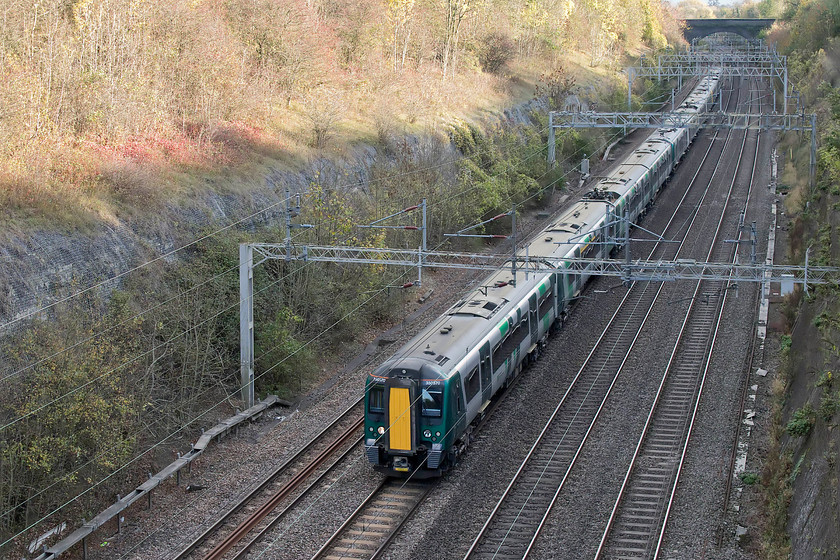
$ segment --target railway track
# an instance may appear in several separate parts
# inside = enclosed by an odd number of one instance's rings
[[[352,416],[351,410],[361,405],[357,402],[291,459],[280,467],[207,529],[175,558],[199,557],[208,559],[227,558],[242,558],[251,552],[253,547],[332,467],[325,467],[329,457],[335,457],[342,445],[344,450],[340,458],[334,461],[333,466],[355,446],[346,447],[353,435],[361,429],[361,410],[358,414],[358,423],[354,422],[331,444],[324,444],[329,438],[324,434],[337,430],[336,426]],[[426,496],[433,484],[392,481],[385,481],[381,487],[374,491],[313,558],[377,558]],[[649,306],[643,298],[636,302],[635,322]],[[624,328],[623,341],[634,329],[628,323]],[[308,481],[310,485],[303,489],[292,502],[287,503]],[[279,513],[273,513],[282,502],[288,505]],[[316,455],[307,464],[305,457]],[[317,451],[323,445],[328,445],[327,450]],[[224,528],[235,527],[231,532]]]
[[[540,532],[615,384],[662,290],[662,284],[656,289],[648,283],[637,283],[631,287],[557,406],[506,490],[470,547],[465,558],[523,558],[528,555]],[[703,167],[702,162],[662,235],[668,236],[682,230],[682,217],[690,222],[679,247],[657,244],[651,254],[658,253],[657,258],[672,259],[680,257],[687,239],[699,214],[697,210],[710,191],[709,181],[699,200],[690,201],[688,197]],[[703,159],[704,163],[713,151],[719,160],[727,144],[711,141]]]
[[[224,557],[250,534],[254,533],[245,548],[249,547],[277,520],[270,515],[281,503],[289,499],[307,483],[317,479],[317,472],[324,472],[330,468],[330,459],[333,465],[361,442],[363,425],[362,400],[360,399],[342,413],[328,426],[313,438],[294,455],[248,492],[175,556],[174,560],[190,558],[201,558],[212,560]],[[243,553],[244,549],[239,551],[238,556]]]
[[[667,524],[703,391],[729,288],[727,281],[702,281],[696,283],[677,341],[666,368],[597,551],[596,558],[658,558],[665,535]],[[722,236],[733,233],[731,226],[734,213],[729,202],[742,172],[746,175],[747,193],[742,212],[746,213],[750,196],[758,149],[758,136],[750,147],[747,141],[751,133],[745,133],[723,211],[716,227],[713,241],[707,255],[707,260],[736,258],[737,250],[720,243]],[[741,164],[746,159],[753,163],[745,172]],[[752,155],[745,155],[752,148]]]
[[[246,557],[274,526],[301,501],[353,447],[348,448],[330,467],[315,474],[337,450],[349,440],[351,434],[361,430],[363,425],[362,400],[358,400],[333,422],[304,446],[301,450],[279,467],[226,511],[211,525],[205,529],[173,558],[179,560],[190,558],[201,558],[208,560],[223,558],[237,559]],[[400,524],[393,526],[393,532],[382,538],[383,546],[370,558],[375,558],[390,541],[426,494],[422,493]],[[350,418],[355,418],[349,428],[336,439],[327,444],[328,435],[338,430],[338,426],[348,422]],[[303,487],[308,482],[307,486],[279,512],[275,513],[276,508]],[[373,500],[375,492],[359,508],[375,507]],[[337,532],[325,546],[336,545],[340,540]],[[481,424],[492,416],[492,410],[499,406],[497,401],[486,414]],[[529,236],[539,230],[538,223],[529,227]],[[371,537],[376,538],[380,528],[373,526]],[[409,496],[417,496],[412,487],[408,488]],[[307,457],[313,457],[308,464],[303,465]],[[325,446],[325,450],[319,454],[318,449]],[[316,557],[326,557],[320,551]],[[342,527],[351,522],[349,518]]]
[[[435,485],[434,481],[417,482],[389,479],[384,479],[381,483],[339,528],[313,557],[313,560],[372,560],[378,558],[383,551]]]

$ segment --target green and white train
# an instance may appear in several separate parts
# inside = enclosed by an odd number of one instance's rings
[[[606,258],[626,232],[627,226],[647,210],[689,145],[699,127],[655,131],[585,197],[571,206],[520,251],[523,258],[528,254],[529,272],[518,271],[515,282],[510,269],[501,269],[484,280],[480,286],[438,318],[367,377],[365,391],[365,454],[374,468],[391,475],[418,478],[436,477],[455,464],[469,444],[475,424],[494,396],[538,356],[552,328],[562,325],[571,302],[581,293],[588,276],[550,271],[564,258]],[[713,104],[720,77],[713,75],[702,78],[678,110],[697,113]]]

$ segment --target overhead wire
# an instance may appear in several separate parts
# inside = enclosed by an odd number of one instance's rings
[[[56,403],[101,379],[128,365],[166,345],[213,319],[230,310],[233,306],[238,304],[233,304],[203,321],[172,337],[165,342],[150,349],[127,361],[113,369],[97,377],[82,384],[49,402],[29,411],[13,420],[7,422],[0,427],[0,432],[17,423]],[[444,200],[444,202],[451,200],[455,196],[459,196],[471,191],[474,187],[463,190]],[[523,161],[525,161],[542,152],[543,147],[534,152]],[[160,259],[155,259],[137,267],[131,270],[136,270]],[[258,293],[276,284],[279,280],[263,288]],[[231,227],[230,225],[217,231],[222,231]],[[287,202],[292,197],[288,197],[281,202]],[[205,239],[214,234],[209,234],[201,239]],[[76,293],[81,294],[89,289],[86,289]],[[168,254],[178,250],[177,248]],[[501,171],[495,175],[497,176],[502,172]],[[245,217],[238,222],[244,221]],[[275,203],[273,206],[280,203]]]
[[[150,349],[137,355],[130,359],[125,361],[102,374],[81,384],[48,402],[23,414],[8,422],[0,426],[0,433],[10,427],[52,405],[106,377],[120,370],[126,366],[167,346],[172,342],[193,331],[241,304],[245,300],[239,300],[234,303],[217,312],[201,321],[174,335],[164,342],[154,346]],[[284,276],[261,288],[253,293],[256,295],[270,288],[282,281],[287,276]]]
[[[152,537],[169,522],[177,518],[183,513],[195,505],[199,498],[196,496],[181,508],[177,510],[165,520],[162,520],[155,530],[145,535],[141,540],[120,556],[121,559],[125,558],[145,542]],[[373,362],[379,359],[377,354],[369,354],[358,367],[362,371]],[[256,450],[251,450],[247,458],[251,458],[256,454]],[[393,346],[394,342],[392,342],[385,347]]]
[[[103,483],[150,451],[163,443],[199,418],[203,416],[223,403],[227,401],[227,397],[203,412],[197,417],[180,428],[133,459],[127,462],[92,486],[69,500],[58,508],[35,522],[28,527],[23,529],[4,543],[0,543],[0,547],[6,544],[59,511],[95,487]],[[215,318],[241,302],[240,301],[215,314],[207,319],[176,336],[171,338],[165,343],[156,347],[88,382],[42,406],[0,427],[1,431],[75,392],[108,375],[154,350],[169,343],[173,340]],[[345,319],[389,288],[385,287],[379,290],[366,300],[291,353],[255,377],[254,381],[259,379],[314,342]],[[281,278],[255,292],[254,296],[281,282]],[[403,278],[409,271],[405,271],[396,278]]]
[[[339,480],[345,476],[353,465],[352,461],[345,470],[334,483],[330,485],[315,499],[313,503],[308,506],[295,520],[258,554],[257,558],[261,558],[266,552],[274,547],[288,532],[291,527],[296,523],[325,496],[327,491],[334,486],[337,482]],[[417,467],[406,480],[403,484],[404,486],[410,479],[422,466],[422,464],[417,466]],[[358,539],[360,535],[357,535],[356,539]]]
[[[273,369],[278,366],[293,355],[315,341],[322,336],[327,332],[338,324],[343,320],[351,315],[370,301],[379,294],[388,288],[383,288],[377,292],[372,296],[365,301],[360,304],[341,318],[339,319],[320,333],[308,341],[302,346],[293,352],[293,353],[279,361],[262,373],[255,377],[255,380],[260,378],[268,373]],[[227,311],[233,307],[233,305],[220,312],[216,314],[202,322],[192,327],[183,333],[181,334],[185,334],[191,330],[198,327],[215,318]],[[118,469],[101,480],[98,484],[103,482],[108,479],[112,476],[132,463],[136,458],[123,465]],[[53,512],[47,515],[47,517],[43,518],[32,525],[23,530],[12,538],[15,538],[21,534],[50,516],[56,512]],[[227,401],[227,397],[225,399],[214,405],[210,408],[200,414],[197,418],[201,417],[211,410],[215,408],[221,404]],[[80,494],[73,498],[62,506],[57,511],[58,511],[76,499],[77,499],[92,488],[92,487]],[[254,294],[255,295],[264,291],[270,287],[277,284],[282,278],[263,288]],[[0,426],[0,431],[19,421],[25,417],[22,417],[1,427]],[[180,427],[177,431],[172,433],[177,433],[183,429],[187,426],[193,424],[190,422],[184,426]],[[37,412],[41,410],[47,406],[52,403],[48,403],[48,404],[36,409],[33,413]],[[157,443],[156,445],[143,452],[138,458],[146,453],[158,445]],[[118,367],[119,368],[123,367],[129,363],[135,360],[131,360]],[[399,278],[404,276],[407,274],[407,270],[397,277]],[[171,339],[164,344],[167,344],[178,337],[176,336]],[[83,388],[90,384],[88,383],[76,389]],[[4,545],[10,541],[6,541],[5,543],[0,544],[0,546]],[[542,149],[534,153],[536,154],[540,153]],[[232,226],[227,226],[222,230],[227,229]],[[165,441],[171,436],[166,436],[168,437],[161,441]],[[76,391],[71,391],[73,392],[63,395],[66,396]],[[470,189],[466,189],[464,192],[469,192]],[[225,273],[234,269],[232,268],[225,272]],[[108,373],[102,375],[98,379],[102,378],[102,377]],[[58,397],[60,398],[55,400],[59,400],[63,397]],[[533,157],[533,153],[529,158]],[[136,266],[134,270],[138,269]],[[527,159],[523,161],[527,161],[528,157]],[[209,237],[205,236],[204,238]],[[160,346],[155,347],[159,348]],[[29,415],[24,416],[28,417]]]
[[[131,273],[172,256],[181,251],[248,221],[280,205],[290,202],[298,193],[294,193],[288,197],[283,198],[211,232],[147,261],[116,274],[106,279],[96,283],[19,316],[0,325],[1,330],[49,310],[56,306],[69,301],[81,295],[102,287]],[[366,184],[374,184],[388,180],[408,176],[453,164],[466,158],[478,157],[485,152],[481,151],[469,156],[454,156],[450,159],[431,165],[394,174],[390,174],[382,178],[369,180]],[[338,190],[342,190],[359,185],[359,180],[334,187]]]
[[[96,378],[89,380],[51,401],[29,411],[13,420],[7,422],[0,426],[0,432],[24,419],[33,415],[50,406],[104,378],[125,366],[135,362],[141,358],[146,356],[167,345],[198,327],[230,310],[234,306],[231,305],[202,322],[192,326],[179,334],[175,335],[165,342],[156,346],[151,349],[144,352],[125,362],[116,368],[108,371]],[[86,342],[85,340],[71,346],[24,368],[19,369],[11,374],[4,377],[1,381],[46,361],[59,354]],[[155,261],[153,260],[131,270],[136,270]],[[276,282],[260,290],[258,293],[276,284]],[[542,148],[529,156],[532,157],[536,154],[541,153]],[[425,170],[442,165],[443,164],[440,164],[422,169]],[[292,197],[288,197],[281,202],[289,201]],[[298,235],[303,235],[306,230],[302,230]],[[78,294],[84,293],[87,290],[81,290]],[[87,338],[88,340],[96,337],[96,335]],[[466,189],[461,192],[467,192],[471,189]],[[233,267],[226,272],[235,269]]]
[[[173,336],[165,342],[155,346],[151,349],[141,353],[136,356],[109,370],[97,377],[87,381],[56,398],[24,413],[0,426],[0,432],[1,432],[23,420],[32,416],[52,405],[106,377],[128,365],[146,356],[167,345],[190,332],[225,313],[242,302],[240,301],[229,306],[218,312],[201,322],[191,326],[187,329],[178,334]],[[255,295],[277,284],[281,280],[277,280],[255,293]],[[468,192],[472,189],[466,189],[460,193]],[[536,154],[541,153],[542,149],[534,152]],[[271,368],[275,367],[280,364],[276,364]]]
[[[174,340],[212,320],[244,301],[240,300],[201,322],[172,337],[164,343],[156,346],[150,350],[124,363],[94,379],[70,391],[48,403],[0,427],[1,431],[33,414],[38,412],[98,380],[120,369],[153,351],[169,344]],[[228,400],[226,397],[174,432],[110,474],[93,486],[78,494],[60,507],[15,535],[5,542],[0,544],[1,547],[51,516],[82,496],[91,489],[111,478],[115,474],[170,438],[195,421]],[[373,299],[388,288],[383,288],[342,317],[281,361],[281,363],[306,347],[322,336],[327,332]],[[254,292],[254,297],[272,287],[298,271],[293,271]],[[259,375],[258,379],[280,363],[278,363]],[[201,394],[209,393],[210,387]],[[303,265],[308,266],[312,261]]]
[[[0,330],[4,329],[19,322],[42,313],[56,306],[96,289],[106,285],[131,273],[167,258],[183,250],[256,217],[282,204],[290,202],[298,193],[294,193],[290,196],[277,201],[211,232],[158,256],[110,277],[34,310],[21,315],[0,325]],[[432,165],[386,176],[380,179],[375,179],[367,181],[369,185],[387,180],[406,176],[456,163],[465,159],[471,159],[489,152],[492,148],[483,151],[479,151],[467,156],[455,156],[451,159]],[[360,182],[356,181],[335,187],[339,191],[356,185]],[[549,127],[545,127],[538,132],[543,133]],[[451,201],[451,197],[444,200],[444,202]]]
[[[280,204],[290,202],[297,194],[293,194],[261,210],[178,248],[117,275],[73,294],[0,326],[1,329],[24,319],[35,315],[106,284],[111,281],[136,271],[188,247],[213,236]],[[1,382],[44,363],[72,349],[82,345],[124,324],[160,307],[197,288],[193,287],[171,298],[165,302],[157,304],[136,314],[132,317],[91,335],[84,339],[51,354],[0,378]],[[368,181],[368,183],[374,183],[442,167],[451,163],[456,163],[464,158],[469,159],[481,156],[493,149],[488,148],[469,155],[432,165]],[[211,279],[204,282],[199,287],[204,285],[217,278],[238,268],[238,265],[218,274]],[[355,184],[348,183],[336,188],[340,189],[346,188]],[[306,232],[302,231],[292,236],[293,240]],[[334,223],[339,219],[335,216],[328,223]]]
[[[114,324],[109,326],[90,335],[45,357],[41,358],[36,361],[7,374],[0,378],[0,382],[5,381],[23,372],[36,367],[65,353],[102,336],[120,327],[130,323],[138,319],[146,314],[156,310],[206,285],[239,268],[238,265],[229,268],[196,285],[182,291],[175,295]]]
[[[52,511],[32,523],[0,544],[1,548],[27,531],[41,523],[53,515],[111,478],[153,450],[159,447],[192,424],[229,400],[229,395],[218,401],[183,425],[110,473],[91,486],[77,494]],[[351,310],[320,333],[296,349],[288,356],[280,360],[283,362],[304,349],[342,321],[349,317],[387,288],[384,288]],[[269,372],[265,371],[256,376],[255,381]],[[211,389],[207,388],[205,393]],[[243,388],[242,384],[239,389]]]

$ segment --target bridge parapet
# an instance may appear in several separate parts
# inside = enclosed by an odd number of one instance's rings
[[[695,39],[718,33],[732,33],[748,39],[753,39],[757,38],[760,32],[771,27],[776,20],[772,18],[719,18],[715,19],[685,19],[686,27],[683,33],[686,40],[690,42]]]

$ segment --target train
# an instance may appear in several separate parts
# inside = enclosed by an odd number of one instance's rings
[[[528,243],[517,249],[517,260],[527,258],[528,273],[503,267],[489,276],[366,377],[364,403],[364,454],[374,469],[390,476],[418,478],[438,477],[457,463],[475,435],[475,428],[495,396],[540,355],[550,332],[562,325],[574,300],[579,296],[589,276],[558,271],[571,266],[562,259],[581,258],[606,258],[617,249],[631,224],[645,213],[700,129],[699,121],[693,127],[656,130],[582,198],[565,210]],[[719,72],[702,77],[677,110],[685,113],[698,113],[713,105],[720,80]]]

